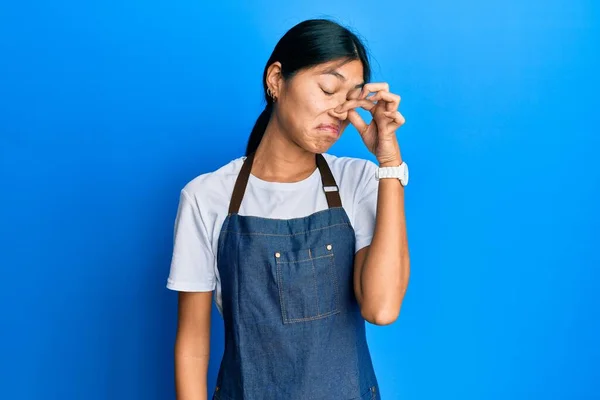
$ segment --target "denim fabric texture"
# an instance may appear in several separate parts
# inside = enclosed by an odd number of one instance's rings
[[[212,398],[223,400],[347,400],[380,399],[379,389],[366,339],[365,324],[353,291],[353,272],[355,235],[348,216],[342,207],[333,207],[302,218],[283,220],[231,214],[225,219],[219,238],[217,265],[221,277],[225,339],[225,348]]]

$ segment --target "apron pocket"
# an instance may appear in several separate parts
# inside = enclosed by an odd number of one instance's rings
[[[335,268],[333,247],[329,244],[295,251],[278,252],[274,254],[283,323],[293,323],[320,319],[340,312],[339,303],[339,288]]]

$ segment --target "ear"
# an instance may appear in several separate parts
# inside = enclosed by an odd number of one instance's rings
[[[267,72],[266,79],[267,87],[271,89],[272,93],[278,98],[280,97],[280,93],[282,89],[283,83],[283,78],[281,73],[281,69],[282,65],[279,61],[273,63],[268,67]]]

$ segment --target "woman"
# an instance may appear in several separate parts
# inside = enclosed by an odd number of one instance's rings
[[[386,83],[369,83],[370,67],[363,44],[351,31],[329,20],[307,20],[295,26],[280,39],[266,65],[263,80],[267,104],[252,130],[245,157],[237,158],[216,171],[194,178],[182,191],[175,227],[174,252],[167,287],[179,291],[179,319],[175,349],[176,389],[179,400],[206,398],[212,292],[225,324],[225,347],[213,399],[234,400],[379,399],[379,389],[365,337],[365,320],[377,325],[391,324],[398,316],[410,273],[404,211],[404,187],[408,177],[395,134],[405,120],[398,111],[400,97],[390,92]],[[351,122],[355,126],[380,165],[366,160],[325,154]],[[373,114],[371,124],[366,124],[355,110],[360,106]]]

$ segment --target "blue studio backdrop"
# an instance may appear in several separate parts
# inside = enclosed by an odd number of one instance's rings
[[[374,81],[385,81],[403,98],[400,109],[408,122],[398,131],[403,157],[411,167],[411,182],[405,191],[412,273],[400,319],[388,327],[368,326],[368,336],[384,399],[600,399],[599,200],[599,5],[593,0],[391,1],[218,2],[180,1],[66,1],[3,2],[0,6],[0,297],[0,399],[174,399],[172,348],[175,336],[177,296],[165,288],[171,254],[174,221],[180,189],[195,176],[211,171],[243,153],[250,129],[262,108],[261,73],[274,45],[287,29],[306,18],[329,17],[353,28],[364,37],[373,57]],[[221,318],[215,308],[208,389],[213,389],[223,347]],[[374,160],[351,128],[329,152]]]

